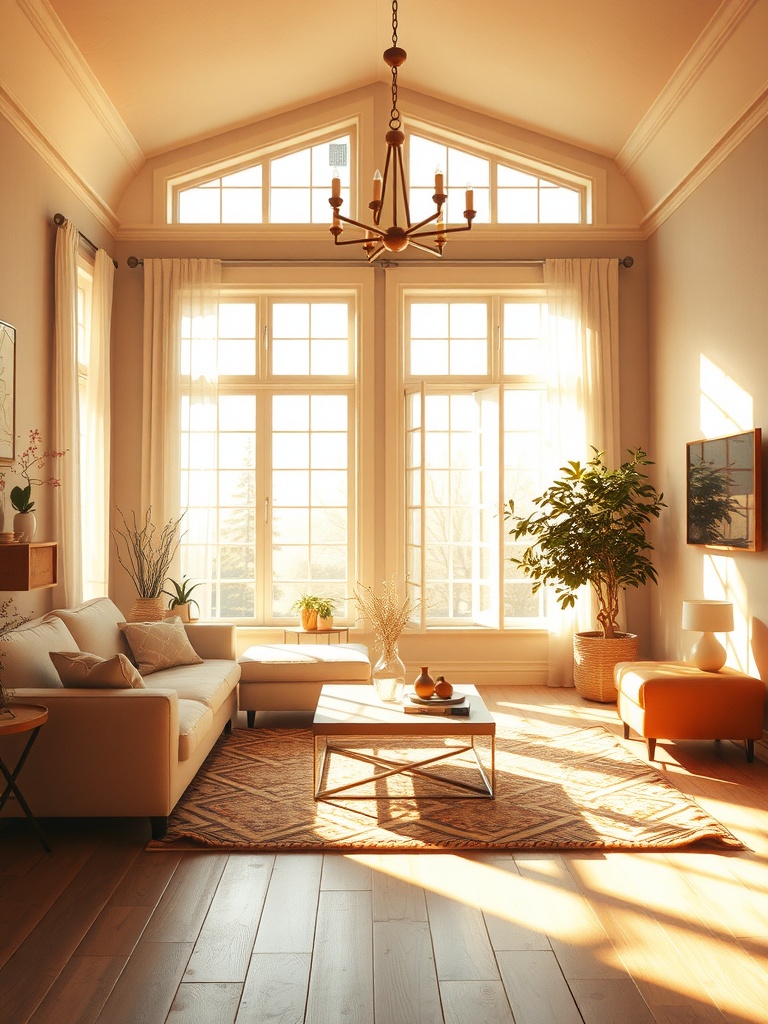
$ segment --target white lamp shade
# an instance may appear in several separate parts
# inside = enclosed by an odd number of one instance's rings
[[[682,620],[682,628],[686,630],[694,630],[704,632],[728,632],[734,630],[733,604],[730,602],[714,600],[683,601]]]

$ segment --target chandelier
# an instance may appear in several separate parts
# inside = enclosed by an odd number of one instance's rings
[[[329,202],[334,211],[330,230],[336,245],[362,244],[369,262],[375,260],[383,251],[399,253],[410,245],[440,257],[449,233],[470,230],[476,211],[472,208],[473,190],[468,186],[465,195],[465,211],[466,227],[445,227],[443,207],[447,198],[442,170],[438,168],[435,173],[435,192],[432,198],[436,208],[432,214],[415,224],[411,221],[403,155],[405,136],[401,126],[401,116],[398,107],[397,74],[407,56],[406,51],[397,45],[398,0],[392,0],[392,46],[383,53],[383,60],[391,68],[392,82],[391,87],[392,103],[388,131],[386,135],[387,150],[383,176],[377,168],[373,178],[373,197],[368,207],[372,212],[372,223],[368,224],[343,216],[339,211],[342,205],[340,176],[335,172],[332,179],[332,194]],[[386,229],[380,226],[381,216],[389,193],[391,197],[392,225]],[[340,240],[344,223],[365,231],[364,237]],[[434,247],[414,239],[434,237]],[[437,222],[432,229],[421,230],[433,222]]]

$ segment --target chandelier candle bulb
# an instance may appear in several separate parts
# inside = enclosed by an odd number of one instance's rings
[[[377,169],[374,174],[373,179],[373,201],[378,203],[381,199],[382,189],[382,177],[381,172]]]
[[[439,195],[444,195],[444,176],[440,168],[437,168],[435,174],[435,193]]]
[[[340,176],[335,172],[332,181],[332,197],[336,198],[340,198],[341,187]]]
[[[472,187],[468,186],[466,190],[466,194],[465,198],[466,204],[465,209],[468,211],[473,210],[473,195],[474,195]]]

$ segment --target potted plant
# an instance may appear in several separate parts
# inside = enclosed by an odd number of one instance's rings
[[[317,615],[317,628],[319,631],[328,630],[333,627],[333,613],[335,609],[335,605],[332,600],[323,598],[317,598],[315,604]]]
[[[180,617],[184,623],[192,621],[191,606],[194,605],[198,613],[195,618],[199,617],[200,608],[198,602],[189,596],[201,583],[190,583],[187,577],[183,576],[180,582],[169,578],[166,582],[171,585],[173,591],[165,590],[161,592],[170,598],[168,605],[169,612],[165,614]]]
[[[301,627],[307,631],[312,631],[316,630],[318,625],[317,621],[318,617],[317,603],[318,599],[315,595],[305,594],[296,599],[291,609],[299,612]]]
[[[46,485],[55,487],[60,486],[60,479],[53,477],[43,478],[32,475],[44,469],[48,461],[63,457],[67,451],[46,450],[40,453],[39,449],[42,443],[42,436],[39,429],[30,429],[28,447],[19,456],[15,467],[26,482],[26,487],[16,486],[10,490],[10,501],[15,512],[14,521],[14,530],[17,540],[23,543],[32,541],[36,531],[35,502],[32,497],[32,485]]]
[[[129,621],[158,621],[164,619],[163,596],[163,585],[168,576],[169,569],[180,542],[178,530],[184,514],[170,520],[160,530],[151,520],[151,505],[147,510],[142,522],[137,521],[136,514],[132,513],[130,523],[120,509],[116,510],[122,521],[122,526],[114,527],[112,533],[118,560],[134,582],[138,596],[127,617]]]
[[[663,497],[649,481],[642,468],[651,464],[642,448],[630,453],[632,458],[613,471],[605,466],[602,453],[593,447],[594,455],[585,465],[571,461],[561,469],[562,476],[533,501],[537,509],[525,519],[515,515],[514,500],[508,502],[503,515],[513,522],[509,534],[516,540],[532,538],[533,542],[519,558],[510,558],[533,582],[533,594],[544,585],[554,585],[556,600],[563,609],[574,606],[578,589],[589,583],[597,600],[599,630],[574,635],[574,683],[582,696],[606,702],[616,700],[612,669],[617,662],[637,658],[637,636],[619,631],[619,594],[630,587],[638,588],[650,581],[657,583],[657,572],[648,554],[654,549],[646,537],[646,527],[666,506]]]

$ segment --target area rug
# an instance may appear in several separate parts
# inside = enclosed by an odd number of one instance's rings
[[[652,767],[632,755],[606,729],[520,719],[513,727],[498,727],[496,750],[496,796],[492,799],[458,799],[432,794],[430,781],[406,776],[389,777],[355,791],[366,799],[313,799],[313,741],[310,729],[238,729],[220,739],[171,816],[165,838],[149,842],[148,850],[213,848],[232,851],[438,851],[559,849],[671,849],[698,843],[730,848],[744,848],[739,840]],[[334,785],[369,775],[371,766],[332,753],[327,784]],[[444,762],[439,772],[474,781],[478,772],[466,754],[454,762]],[[356,744],[376,754],[376,742],[367,737]]]

